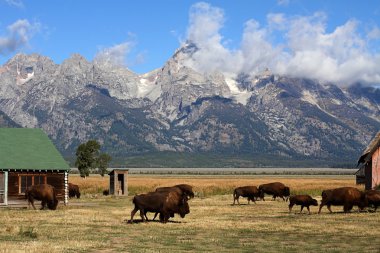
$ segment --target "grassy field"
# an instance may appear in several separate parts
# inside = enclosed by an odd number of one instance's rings
[[[316,215],[318,207],[311,207],[312,215],[299,214],[299,206],[294,206],[292,214],[288,213],[288,203],[281,201],[259,201],[255,204],[246,205],[246,200],[241,199],[242,206],[232,206],[232,189],[237,186],[256,185],[267,182],[280,181],[290,186],[292,193],[308,193],[320,199],[320,192],[325,189],[343,186],[354,186],[354,176],[243,176],[152,176],[130,175],[129,180],[130,197],[120,198],[99,194],[108,186],[108,178],[92,176],[84,180],[76,176],[70,176],[70,181],[79,184],[82,190],[82,199],[71,199],[69,206],[58,205],[58,211],[40,211],[20,209],[0,209],[0,252],[210,252],[380,252],[380,213],[358,213],[356,206],[351,214],[342,213],[342,207],[333,207],[334,214],[329,214],[326,208],[322,209],[322,214]],[[155,222],[127,224],[132,208],[131,198],[134,194],[152,190],[156,187],[172,185],[178,183],[188,183],[194,186],[197,197],[189,201],[191,213],[183,219],[176,217],[167,224]]]

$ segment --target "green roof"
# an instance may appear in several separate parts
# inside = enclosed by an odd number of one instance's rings
[[[0,170],[18,169],[25,170],[69,170],[70,168],[59,152],[46,134],[40,129],[14,128],[0,128]]]

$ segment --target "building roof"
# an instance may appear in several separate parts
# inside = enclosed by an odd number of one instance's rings
[[[108,174],[109,175],[111,175],[115,173],[116,172],[119,174],[125,173],[124,174],[129,172],[129,169],[127,168],[115,168],[111,170]]]
[[[374,152],[380,147],[380,131],[379,131],[374,138],[367,147],[364,151],[360,157],[358,161],[358,165],[362,163],[366,164],[366,163],[370,161]]]
[[[70,168],[68,164],[64,159],[46,134],[40,129],[14,128],[0,128],[0,170],[18,169],[23,170],[69,170]]]

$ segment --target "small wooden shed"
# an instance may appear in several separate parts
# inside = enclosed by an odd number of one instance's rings
[[[0,205],[9,205],[23,203],[25,202],[25,190],[32,185],[46,183],[55,187],[58,199],[66,204],[68,201],[68,173],[70,168],[59,152],[46,134],[40,129],[12,128],[0,128]]]
[[[379,185],[380,185],[380,131],[379,131],[360,157],[358,161],[358,165],[360,168],[356,173],[356,184],[365,184],[365,189],[367,190],[372,189]]]
[[[110,179],[110,183],[109,192],[111,195],[122,196],[128,196],[128,177],[129,169],[124,169],[120,168],[118,169],[114,169],[108,174]]]

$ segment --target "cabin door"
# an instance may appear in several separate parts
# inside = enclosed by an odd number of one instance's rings
[[[6,191],[6,175],[7,177],[6,173],[8,172],[0,172],[0,204],[6,204],[6,198],[7,200]]]

